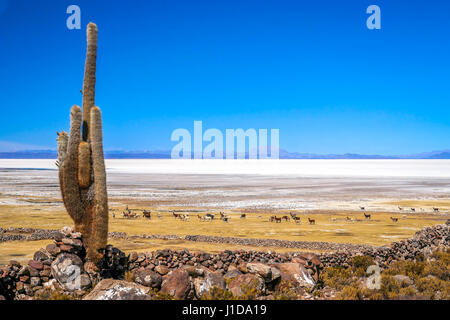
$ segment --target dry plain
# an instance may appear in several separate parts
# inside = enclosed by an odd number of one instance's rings
[[[446,176],[450,161],[441,163],[442,177],[433,173],[428,176],[407,174],[394,176],[375,174],[348,175],[337,170],[336,174],[299,173],[293,174],[267,172],[246,174],[240,172],[222,173],[214,171],[176,173],[169,163],[165,172],[150,172],[120,169],[112,160],[107,160],[110,213],[110,231],[125,232],[129,235],[152,234],[179,235],[206,235],[251,238],[385,245],[397,240],[407,238],[423,227],[445,222],[450,216],[450,178]],[[43,165],[38,162],[10,162],[2,164],[0,159],[0,228],[22,227],[56,229],[72,224],[63,207],[58,189],[57,172],[49,160]],[[177,240],[143,239],[121,240],[111,239],[111,243],[126,251],[149,251],[165,247],[214,252],[229,249],[250,248],[246,246]],[[32,253],[51,240],[36,241],[10,241],[0,243],[0,264],[5,264],[11,259],[22,261],[29,259]],[[121,214],[127,204],[132,211],[142,214],[143,209],[152,211],[152,219],[124,219]],[[208,222],[200,221],[197,216],[221,211],[231,216],[231,220],[227,223],[218,219]],[[295,213],[301,218],[301,223],[287,222],[278,223],[268,222],[271,216],[289,215],[289,211]],[[174,220],[171,210],[190,214],[190,221]],[[258,247],[251,249],[281,251],[299,251],[294,249],[271,247]],[[371,214],[371,220],[366,220],[360,207],[365,207],[365,212]],[[317,220],[314,226],[307,223],[307,217]],[[397,223],[392,222],[391,217],[399,218]],[[245,219],[239,218],[243,212],[247,215]],[[438,207],[440,212],[434,212],[433,207]],[[148,166],[152,165],[152,160],[147,160]]]

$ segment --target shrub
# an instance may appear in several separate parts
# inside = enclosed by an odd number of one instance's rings
[[[208,293],[204,294],[201,298],[201,300],[234,300],[235,298],[231,292],[225,289],[224,289],[217,287],[212,287],[209,291]]]
[[[351,259],[351,263],[353,271],[359,276],[361,277],[365,276],[367,268],[370,266],[375,264],[375,263],[374,259],[370,256],[365,255],[363,256],[356,256]]]

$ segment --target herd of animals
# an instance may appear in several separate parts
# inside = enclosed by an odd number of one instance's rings
[[[269,222],[281,223],[283,221],[290,222],[291,220],[297,224],[301,224],[301,219],[294,213],[290,212],[289,215],[285,215],[280,217],[274,215],[269,218]],[[121,214],[123,218],[130,219],[135,219],[141,217],[140,214],[131,210],[126,206],[125,210]],[[212,221],[216,218],[216,214],[208,213],[203,215],[197,214],[198,220],[202,222]],[[184,221],[190,221],[190,213],[176,213],[175,211],[171,211],[174,218]],[[231,216],[227,215],[220,211],[220,220],[227,222],[231,221]],[[147,210],[143,210],[142,213],[142,217],[148,219],[152,219],[152,212]],[[371,214],[366,213],[365,207],[359,207],[363,212],[364,217],[367,221],[371,219]],[[308,222],[311,225],[315,225],[316,221],[307,216]],[[393,223],[398,223],[399,218],[394,217],[390,217]],[[156,211],[156,218],[162,219],[162,214]],[[433,207],[433,212],[438,213],[440,208]],[[244,213],[240,215],[240,219],[246,219],[246,214]],[[345,219],[347,221],[352,221],[354,220],[347,216]],[[416,208],[410,208],[411,212],[416,212]],[[331,221],[336,222],[338,218],[331,218]],[[399,206],[399,211],[403,211],[405,209]],[[406,220],[406,215],[403,215],[402,218]],[[115,218],[115,214],[113,211],[112,217]],[[261,219],[262,215],[257,217]],[[422,212],[425,209],[421,208]]]

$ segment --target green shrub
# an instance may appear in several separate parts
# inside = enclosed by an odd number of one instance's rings
[[[364,255],[366,256],[356,256],[351,259],[352,270],[360,277],[361,277],[365,276],[367,268],[370,266],[375,264],[375,263],[374,259],[370,256]]]
[[[235,298],[231,292],[225,289],[224,289],[217,287],[212,287],[208,293],[204,294],[201,298],[201,300],[234,300]]]

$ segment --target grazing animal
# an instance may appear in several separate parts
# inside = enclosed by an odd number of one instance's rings
[[[246,214],[244,213],[245,214],[241,214],[240,218],[243,219],[247,218],[246,217]]]
[[[146,219],[151,219],[151,211],[148,211],[144,210],[143,213],[143,217],[148,218]]]
[[[365,207],[361,207],[360,205],[360,209],[364,211],[365,209]]]
[[[411,211],[414,212],[415,212],[415,208],[411,208]]]
[[[310,219],[308,216],[308,221],[310,225],[315,224],[315,219]]]
[[[347,216],[346,219],[347,221],[351,221],[352,219],[351,218]]]
[[[112,216],[114,219],[115,217],[115,213],[113,211]]]
[[[190,217],[189,214],[179,214],[179,219],[183,221],[190,221]]]
[[[296,217],[293,217],[294,222],[297,224],[301,223],[300,217],[294,216]]]
[[[398,208],[401,212],[402,210],[402,209],[399,205]]]
[[[370,214],[366,214],[364,211],[364,216],[365,218],[370,220],[371,219],[371,215]]]
[[[282,222],[282,218],[281,218],[274,216],[274,219],[276,223],[281,223]]]
[[[396,218],[390,217],[392,221],[396,223],[397,221],[398,223],[398,218]]]
[[[434,212],[439,212],[439,208],[437,208],[433,207]]]
[[[205,216],[209,217],[211,220],[214,220],[215,215],[213,214],[207,213]]]
[[[291,212],[290,211],[290,215],[294,220],[295,218],[297,215],[298,214],[295,214]]]
[[[231,218],[226,216],[225,215],[222,219],[223,221],[228,223]]]
[[[336,222],[337,220],[337,219],[332,217],[331,220],[332,222]]]
[[[226,222],[230,222],[228,221],[232,218],[226,215],[222,212],[220,212],[221,217],[221,221],[222,220]]]
[[[137,218],[140,216],[135,213],[133,213],[130,211],[124,211],[123,213],[122,211],[122,216],[125,218]]]
[[[286,222],[289,222],[290,220],[290,218],[289,217],[285,215],[286,216],[284,216],[280,219],[285,219]]]
[[[176,214],[175,211],[172,211],[174,218],[176,219],[180,217],[180,214]]]

